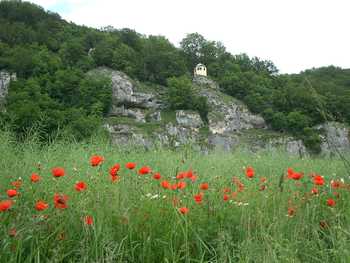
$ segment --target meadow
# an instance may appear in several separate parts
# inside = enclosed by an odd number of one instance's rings
[[[220,152],[205,154],[197,152],[188,147],[178,150],[156,149],[148,151],[134,147],[120,148],[99,137],[83,143],[58,141],[48,145],[41,145],[34,139],[18,144],[8,133],[0,133],[0,262],[350,262],[349,177],[342,161],[336,157],[330,158],[312,157],[301,159],[278,151],[253,153],[241,149],[229,154]]]

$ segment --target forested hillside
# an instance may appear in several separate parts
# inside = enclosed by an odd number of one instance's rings
[[[94,29],[66,22],[57,14],[49,12],[38,6],[27,2],[17,1],[0,1],[0,69],[17,73],[18,81],[11,83],[5,106],[6,110],[1,113],[2,126],[9,128],[20,137],[33,128],[46,140],[57,133],[72,135],[77,139],[90,136],[108,113],[111,102],[111,84],[108,78],[91,78],[86,72],[99,66],[104,66],[121,71],[170,95],[169,108],[198,110],[205,121],[208,106],[204,98],[191,93],[191,88],[188,81],[191,77],[194,65],[200,62],[207,66],[210,78],[218,82],[222,91],[245,102],[253,113],[260,113],[274,130],[290,133],[304,140],[305,144],[314,150],[318,150],[319,136],[311,127],[328,119],[350,123],[350,77],[350,71],[331,66],[307,71],[293,75],[280,75],[272,62],[260,59],[255,57],[251,58],[244,54],[234,55],[228,52],[220,42],[207,40],[198,33],[188,34],[182,41],[178,49],[163,36],[144,36],[130,29],[116,29],[110,26],[102,29]],[[192,94],[194,100],[188,100],[187,94]],[[192,106],[191,101],[197,101]]]

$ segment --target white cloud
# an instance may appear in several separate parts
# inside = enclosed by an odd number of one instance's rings
[[[174,44],[178,44],[186,33],[198,32],[204,35],[207,39],[222,41],[229,51],[235,54],[244,52],[250,55],[272,60],[282,72],[297,72],[306,68],[324,66],[332,64],[346,68],[350,68],[350,35],[348,34],[350,2],[346,0],[219,0],[212,1],[208,0],[180,0],[176,1],[162,0],[150,0],[146,1],[134,0],[34,0],[33,2],[41,5],[50,10],[59,12],[63,18],[77,23],[99,28],[107,25],[111,25],[117,28],[130,27],[143,34],[160,34],[169,38]],[[65,4],[65,9],[64,13],[60,13],[60,9]]]

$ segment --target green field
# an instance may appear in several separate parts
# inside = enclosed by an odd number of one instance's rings
[[[350,213],[348,174],[341,160],[336,158],[331,159],[311,158],[301,159],[278,152],[262,152],[254,154],[240,150],[231,154],[223,153],[202,154],[194,151],[189,147],[174,151],[162,149],[147,151],[141,149],[119,148],[110,144],[105,139],[96,139],[84,143],[58,142],[42,146],[33,139],[20,144],[5,133],[0,133],[0,201],[11,200],[11,206],[8,210],[0,212],[0,262],[350,262]],[[54,193],[68,195],[68,200],[60,200],[59,204],[68,205],[65,209],[55,208]],[[181,181],[187,183],[183,189],[165,189],[160,185],[166,179],[172,186]],[[287,177],[288,167],[305,174],[299,181]],[[104,156],[104,163],[95,167],[91,166],[90,159],[93,155]],[[120,164],[117,181],[112,182],[109,171],[116,163]],[[179,180],[174,177],[184,170],[189,177],[191,171],[198,177],[193,181],[189,178]],[[55,167],[62,167],[65,171],[65,176],[54,178],[51,170]],[[17,188],[11,183],[22,180],[15,197],[8,197],[7,190]],[[324,185],[314,185],[313,173],[324,176]],[[49,205],[44,211],[36,211],[35,206],[40,199]],[[74,186],[79,180],[87,184],[86,190],[78,192]],[[141,166],[149,166],[153,172],[143,175],[138,175]],[[250,166],[256,171],[251,179],[246,176],[245,169]],[[138,165],[133,171],[125,167],[126,162],[134,162]],[[36,173],[42,178],[37,182],[31,182],[31,173]],[[193,197],[201,192],[202,201],[198,204]],[[201,183],[208,183],[208,190],[200,190]],[[152,177],[158,171],[162,176],[158,181]],[[93,220],[92,224],[86,224],[86,215]],[[184,207],[189,209],[184,215],[179,211]],[[317,188],[318,194],[311,193],[313,188]],[[341,183],[331,185],[331,179]],[[335,204],[326,202],[330,199],[334,200]]]

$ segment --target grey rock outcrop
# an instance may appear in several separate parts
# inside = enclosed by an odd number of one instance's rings
[[[202,125],[203,127],[203,122],[200,116],[197,112],[181,110],[177,110],[179,111],[176,111],[176,120],[179,125],[184,127],[191,128],[200,128]]]
[[[11,81],[15,81],[17,79],[16,74],[10,74],[9,72],[5,71],[0,71],[0,106],[2,105],[8,93],[8,89]]]
[[[314,128],[319,130],[322,135],[321,136],[322,143],[321,144],[321,153],[327,155],[331,153],[344,152],[350,152],[350,136],[349,129],[346,125],[336,122],[329,122],[318,126]]]

